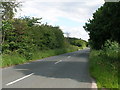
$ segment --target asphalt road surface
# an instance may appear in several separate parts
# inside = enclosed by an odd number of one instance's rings
[[[62,55],[54,56],[42,59],[28,63],[20,65],[18,65],[2,69],[2,88],[92,88],[93,84],[91,83],[93,82],[89,74],[88,67],[88,61],[89,49],[83,49],[85,50],[80,50],[75,52],[63,54]]]

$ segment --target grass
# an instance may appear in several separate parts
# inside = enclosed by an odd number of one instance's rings
[[[92,77],[96,79],[97,84],[98,88],[111,88],[111,90],[115,88],[118,88],[118,79],[119,81],[118,76],[118,61],[119,61],[117,56],[119,55],[112,52],[109,52],[109,55],[107,55],[103,52],[105,51],[99,50],[100,51],[94,50],[92,50],[89,57],[90,59],[90,73]]]
[[[17,53],[5,54],[2,55],[2,59],[0,61],[1,62],[3,63],[0,65],[0,67],[6,67],[14,65],[22,64],[27,62],[32,61],[39,59],[45,58],[46,57],[53,56],[65,53],[76,51],[78,50],[78,47],[71,46],[67,48],[62,48],[56,49],[50,50],[52,49],[40,51],[37,50],[32,53],[32,58],[29,60],[26,59],[25,56],[21,55]]]

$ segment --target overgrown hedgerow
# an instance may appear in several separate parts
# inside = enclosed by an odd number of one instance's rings
[[[118,73],[119,75],[119,67],[118,69],[120,62],[120,58],[119,49],[120,51],[119,44],[116,42],[112,42],[108,40],[105,44],[105,47],[104,45],[103,50],[92,50],[90,54],[90,70],[91,76],[95,78],[98,86],[98,88],[118,88],[119,82],[120,77],[119,77]]]

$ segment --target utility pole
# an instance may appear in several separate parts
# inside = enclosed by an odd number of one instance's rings
[[[63,33],[65,34],[67,38],[71,35],[70,34],[69,32],[65,32],[67,33]]]
[[[69,42],[69,38],[70,34],[71,33],[68,32],[64,33],[66,36],[68,42]]]
[[[4,12],[4,8],[3,10],[2,5],[0,2],[0,45],[2,42],[2,16]],[[0,50],[1,50],[1,49],[0,48]]]

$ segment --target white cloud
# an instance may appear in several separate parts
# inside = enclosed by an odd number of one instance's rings
[[[41,17],[43,18],[43,22],[48,22],[48,24],[56,25],[56,22],[59,22],[59,17],[63,17],[80,23],[85,23],[90,18],[92,18],[92,13],[104,3],[104,0],[84,0],[86,1],[80,0],[24,0],[26,1],[20,0],[17,1],[23,1],[23,4],[22,11],[16,14],[16,17],[22,16],[26,15],[24,16],[28,16]],[[73,28],[63,25],[65,26],[59,26],[63,29],[64,33],[66,30],[66,32],[70,32],[70,36],[80,38],[82,38],[86,40],[90,37],[88,35],[84,30],[82,25],[77,27],[71,27]]]
[[[69,36],[72,37],[81,38],[87,41],[89,38],[89,37],[88,33],[84,30],[83,29],[82,27],[75,27],[69,28],[71,27],[62,26],[64,27],[60,27],[63,31],[65,34],[66,37],[66,33],[70,33],[69,34]],[[69,32],[68,32],[68,31],[69,31]]]

